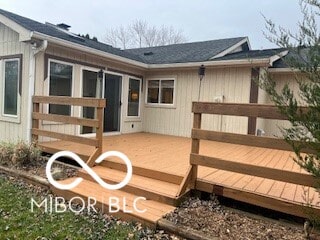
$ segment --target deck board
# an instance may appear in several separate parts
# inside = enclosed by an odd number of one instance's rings
[[[156,134],[144,133],[135,133],[133,134],[128,134],[104,137],[103,146],[103,151],[114,150],[121,151],[127,155],[135,166],[164,172],[180,176],[184,176],[189,166],[189,159],[191,148],[191,139],[187,138]],[[199,167],[199,172],[198,176],[199,180],[208,182],[214,185],[228,186],[228,188],[240,190],[265,196],[274,199],[299,203],[304,203],[306,199],[303,199],[304,188],[302,186],[256,177],[204,167]],[[254,165],[305,173],[293,160],[294,153],[287,151],[277,150],[209,141],[201,141],[200,148],[200,154]],[[61,141],[42,143],[43,146],[53,149],[60,150],[70,150],[79,154],[89,156],[94,149],[89,146]],[[319,200],[319,194],[312,188],[308,188],[308,192],[311,197],[315,196],[311,203],[316,204]],[[110,161],[121,162],[117,159],[111,158]],[[320,208],[320,203],[316,206]]]

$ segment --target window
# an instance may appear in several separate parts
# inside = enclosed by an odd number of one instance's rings
[[[134,116],[138,117],[140,109],[139,108],[140,96],[141,80],[137,79],[129,78],[129,82],[128,101],[128,108],[127,115],[130,116]]]
[[[16,116],[18,115],[18,98],[20,71],[20,60],[18,59],[7,59],[9,60],[4,60],[4,92],[3,97],[4,95],[3,104],[3,115]]]
[[[173,105],[174,103],[174,80],[172,79],[168,79],[163,80],[148,80],[147,99],[147,104],[151,104],[160,105],[160,104],[167,105]]]
[[[52,96],[72,96],[72,86],[73,70],[73,66],[71,65],[50,60],[49,63],[49,95]],[[71,115],[71,106],[65,105],[50,104],[49,107],[49,113],[53,114],[66,115]]]

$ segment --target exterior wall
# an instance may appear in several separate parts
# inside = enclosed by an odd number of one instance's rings
[[[148,132],[188,137],[190,137],[193,120],[193,115],[191,111],[192,105],[192,101],[198,101],[199,84],[198,69],[191,69],[189,70],[182,70],[162,71],[154,72],[147,74],[146,79],[153,79],[170,77],[176,79],[175,96],[175,107],[170,108],[160,107],[152,107],[145,104],[143,131]],[[223,96],[225,102],[248,103],[250,94],[251,68],[207,68],[205,77],[202,82],[200,101],[205,101],[214,102],[216,97]],[[203,115],[202,128],[204,129],[246,134],[248,127],[248,117],[242,117],[220,116],[214,115]],[[144,91],[146,94],[146,85]]]
[[[262,129],[265,131],[265,135],[268,136],[274,136],[281,137],[282,135],[280,129],[281,128],[290,126],[290,124],[288,121],[280,120],[278,120],[258,119],[257,122],[257,129]],[[276,82],[276,90],[279,91],[284,87],[287,82],[292,90],[293,89],[294,92],[297,96],[298,90],[298,85],[295,81],[295,75],[292,73],[274,73],[271,75]],[[259,89],[259,98],[258,103],[265,104],[273,104],[266,93],[263,90]]]
[[[54,56],[51,58],[63,58],[65,62],[72,63],[73,61],[73,97],[82,97],[82,91],[81,87],[82,77],[82,69],[92,69],[99,71],[102,66],[107,70],[111,69],[121,72],[122,78],[122,91],[121,102],[123,103],[121,107],[121,124],[120,129],[121,133],[142,132],[142,119],[143,109],[139,110],[141,114],[140,118],[132,119],[127,117],[128,84],[130,75],[128,74],[143,76],[143,72],[141,69],[130,67],[126,65],[109,61],[103,58],[94,56],[62,47],[53,45],[49,45],[45,53],[40,53],[36,59],[36,71],[35,94],[38,95],[48,95],[48,80],[49,76],[46,72],[48,63],[44,55]],[[70,134],[80,134],[80,127],[72,125],[43,122],[41,128],[47,130]],[[72,107],[72,116],[77,116],[78,118],[81,114],[81,107]],[[41,139],[45,141],[50,139],[44,138]],[[142,104],[140,104],[141,108]]]
[[[0,58],[6,56],[13,55],[22,54],[22,61],[20,65],[22,69],[21,74],[22,74],[21,89],[21,95],[18,101],[18,118],[6,118],[1,115],[3,113],[0,113],[0,141],[9,141],[26,140],[27,138],[28,132],[26,131],[27,127],[27,120],[29,116],[27,108],[28,99],[29,97],[28,93],[29,79],[29,66],[31,50],[31,46],[27,43],[19,42],[19,35],[11,29],[0,23]],[[3,82],[4,84],[3,73],[3,69],[0,73],[0,85],[1,93],[0,95],[2,99]],[[0,100],[0,104],[2,104],[2,100]]]

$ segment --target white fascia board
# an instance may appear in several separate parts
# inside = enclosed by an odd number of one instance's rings
[[[37,38],[43,40],[48,40],[49,43],[53,43],[64,46],[69,47],[76,50],[83,51],[96,55],[103,57],[104,57],[124,63],[132,65],[143,68],[148,68],[148,64],[126,58],[102,51],[78,44],[70,42],[69,41],[53,37],[41,33],[35,32],[33,32],[32,37]]]
[[[230,53],[236,49],[237,48],[241,46],[242,44],[247,43],[249,47],[249,51],[251,48],[248,38],[247,37],[245,38],[239,42],[227,49],[212,57],[209,59],[214,59],[225,56],[226,55]]]
[[[149,69],[156,69],[173,68],[194,67],[198,67],[202,65],[206,66],[207,67],[211,67],[232,66],[259,66],[263,67],[263,66],[267,67],[270,63],[270,59],[269,58],[266,58],[262,59],[249,59],[233,60],[213,61],[196,62],[184,63],[163,64],[155,64],[149,65]]]
[[[32,32],[29,30],[25,28],[8,18],[3,15],[0,14],[0,22],[19,34],[19,41],[24,42],[22,41],[27,41],[31,40],[31,38]]]
[[[274,55],[270,57],[270,66],[272,66],[274,62],[285,56],[289,53],[289,50],[284,50],[286,51],[283,51],[278,54]]]
[[[298,69],[294,69],[286,67],[287,68],[270,68],[269,67],[268,72],[273,73],[291,73],[300,72],[300,70]]]

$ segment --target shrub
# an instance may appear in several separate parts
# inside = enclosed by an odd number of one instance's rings
[[[1,143],[0,144],[0,164],[5,165],[9,165],[11,164],[11,160],[13,156],[14,152],[14,145],[13,143],[3,142]]]
[[[41,151],[39,147],[37,146],[35,142],[29,143],[27,143],[23,141],[19,141],[16,143],[8,143],[6,142],[0,143],[0,163],[6,165],[18,165],[20,166],[33,164],[40,160],[41,156]]]

